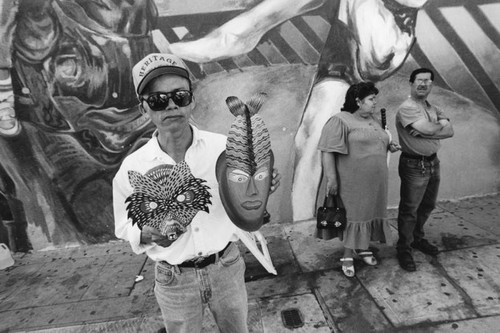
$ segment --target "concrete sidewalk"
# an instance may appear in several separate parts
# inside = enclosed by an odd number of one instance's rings
[[[374,244],[380,264],[374,268],[356,260],[357,277],[349,280],[342,274],[339,259],[342,253],[342,246],[338,239],[325,241],[314,238],[315,221],[311,220],[290,224],[267,224],[261,231],[266,237],[278,276],[270,276],[241,244],[247,266],[247,287],[249,294],[249,326],[251,332],[473,332],[499,332],[500,323],[500,194],[454,202],[440,202],[427,225],[428,239],[439,247],[441,253],[435,258],[414,251],[418,271],[411,273],[401,270],[395,258],[395,248],[380,244]],[[155,332],[162,327],[161,317],[152,290],[154,279],[154,263],[143,255],[138,256],[132,253],[127,243],[114,242],[106,244],[20,255],[15,256],[15,265],[0,272],[0,332]],[[302,315],[303,327],[292,329],[285,328],[281,316],[282,310],[297,308]],[[207,314],[204,323],[204,332],[218,332],[211,316]],[[390,211],[396,240],[396,211]]]

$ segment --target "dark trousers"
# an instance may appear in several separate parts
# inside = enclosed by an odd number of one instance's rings
[[[399,253],[404,252],[411,252],[411,242],[417,242],[424,238],[424,226],[436,204],[440,180],[440,163],[437,157],[430,161],[419,159],[408,158],[401,155],[399,163],[399,175],[401,180],[400,195],[400,200],[398,216],[398,232],[399,238],[397,244],[397,249]]]

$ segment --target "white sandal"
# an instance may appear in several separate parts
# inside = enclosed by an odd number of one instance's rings
[[[377,265],[377,260],[374,256],[372,251],[368,250],[361,250],[359,253],[355,251],[353,252],[368,265],[373,266]]]
[[[346,266],[342,265],[342,270],[345,276],[351,278],[355,276],[355,271],[354,264],[350,265],[352,266]],[[351,258],[341,258],[340,261],[343,262],[349,262],[349,261],[353,263],[355,259]]]

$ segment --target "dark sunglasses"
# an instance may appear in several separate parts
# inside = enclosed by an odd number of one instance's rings
[[[188,90],[178,90],[171,92],[156,92],[151,94],[147,97],[141,99],[148,104],[149,108],[153,111],[161,111],[166,109],[169,103],[170,98],[178,107],[184,107],[188,105],[192,102],[192,92]]]

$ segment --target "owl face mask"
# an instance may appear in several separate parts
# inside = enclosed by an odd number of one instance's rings
[[[144,175],[135,171],[128,171],[130,183],[135,191],[126,199],[128,215],[132,220],[132,224],[137,224],[141,231],[144,226],[154,227],[170,240],[175,240],[186,231],[196,214],[200,211],[209,212],[209,208],[211,195],[204,179],[194,178],[186,161],[173,165],[161,165],[149,171]]]
[[[256,231],[262,226],[270,189],[274,159],[271,149],[269,133],[261,117],[257,114],[262,104],[264,94],[255,95],[246,105],[238,97],[227,97],[226,102],[232,114],[236,117],[231,126],[229,133],[225,150],[218,159],[216,169],[221,199],[227,213],[234,224],[245,231]]]

